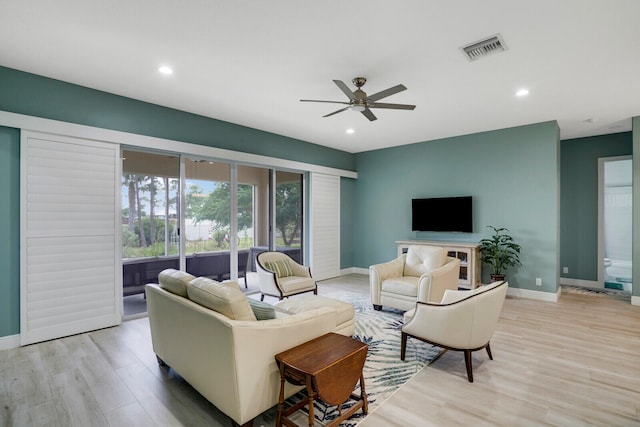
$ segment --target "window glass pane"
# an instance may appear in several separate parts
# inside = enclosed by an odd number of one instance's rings
[[[179,160],[175,157],[131,151],[123,151],[122,201],[123,251],[123,258],[132,258],[178,254],[177,205],[179,180],[176,174],[179,167]],[[152,163],[156,165],[153,169],[147,166]]]
[[[254,246],[255,237],[254,234],[254,216],[254,186],[250,184],[243,184],[239,183],[237,191],[238,226],[238,249],[246,249]]]
[[[255,272],[255,258],[258,253],[268,249],[269,211],[269,169],[244,165],[238,165],[237,169],[238,189],[238,268],[239,278],[245,277],[245,282],[252,286],[257,286],[257,278],[246,277],[246,273]]]
[[[173,156],[135,151],[123,150],[122,157],[121,219],[122,231],[122,248],[124,312],[125,316],[147,311],[144,299],[144,284],[149,283],[157,283],[157,276],[164,268],[179,268],[178,202],[179,180],[179,157]]]
[[[302,243],[303,229],[302,231],[303,221],[302,174],[280,171],[276,171],[276,183],[275,187],[276,195],[275,201],[276,205],[276,226],[275,237],[277,250],[286,253],[299,263],[302,263]]]
[[[195,276],[204,276],[220,281],[230,278],[230,221],[231,203],[230,164],[203,160],[197,160],[185,159],[185,243],[186,271]]]

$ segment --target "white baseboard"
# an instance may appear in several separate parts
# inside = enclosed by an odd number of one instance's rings
[[[566,278],[560,277],[559,281],[560,285],[581,286],[581,287],[596,288],[602,289],[604,285],[600,285],[598,281],[594,281],[579,279]]]
[[[559,298],[560,292],[560,287],[556,293],[545,292],[525,289],[515,288],[508,287],[507,295],[522,298],[551,302],[557,303]]]
[[[631,299],[631,304],[635,306],[640,306],[640,296],[632,296]]]
[[[348,268],[340,270],[341,275],[352,274],[361,274],[366,275],[370,274],[368,268],[350,267],[352,268]]]
[[[0,351],[2,350],[6,350],[19,347],[20,345],[20,336],[19,334],[17,335],[13,335],[4,337],[0,337]]]

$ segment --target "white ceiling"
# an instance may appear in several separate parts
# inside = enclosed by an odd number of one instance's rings
[[[0,0],[0,65],[18,69],[354,153],[381,148],[557,119],[562,139],[629,131],[632,117],[640,115],[640,0],[501,0],[403,1],[359,0],[342,1],[272,0],[268,1],[172,0]],[[384,102],[417,104],[415,111],[373,110],[379,120],[370,122],[358,112],[349,110],[326,119],[321,116],[342,107],[334,104],[299,103],[299,99],[347,100],[331,80],[339,79],[350,85],[356,75],[369,79],[364,89],[369,95],[402,82],[409,90],[386,98]],[[509,50],[470,63],[461,53],[460,46],[500,32]],[[157,73],[159,65],[173,66],[174,74],[168,77]],[[515,90],[526,86],[531,92],[527,98],[514,97]],[[346,134],[348,127],[356,133]]]

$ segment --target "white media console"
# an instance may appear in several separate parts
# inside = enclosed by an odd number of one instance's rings
[[[422,245],[437,246],[445,248],[450,256],[460,259],[460,265],[459,288],[473,289],[481,284],[481,251],[479,243],[455,242],[415,240],[407,240],[405,241],[396,241],[397,246],[398,256],[406,252],[410,245]]]

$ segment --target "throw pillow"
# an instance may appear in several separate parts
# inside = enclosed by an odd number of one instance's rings
[[[208,278],[200,277],[189,282],[187,289],[189,299],[196,303],[222,314],[231,319],[236,320],[246,320],[255,321],[256,319],[246,298],[242,291],[231,284],[217,282]]]
[[[278,278],[292,276],[293,272],[287,260],[279,260],[275,261],[269,261],[265,263],[265,268],[275,273]]]
[[[196,277],[183,271],[172,269],[166,269],[159,273],[158,278],[159,286],[164,289],[174,294],[187,297],[187,284]]]
[[[276,318],[276,314],[274,306],[270,304],[250,298],[247,298],[250,306],[257,320],[265,320],[272,319]]]

